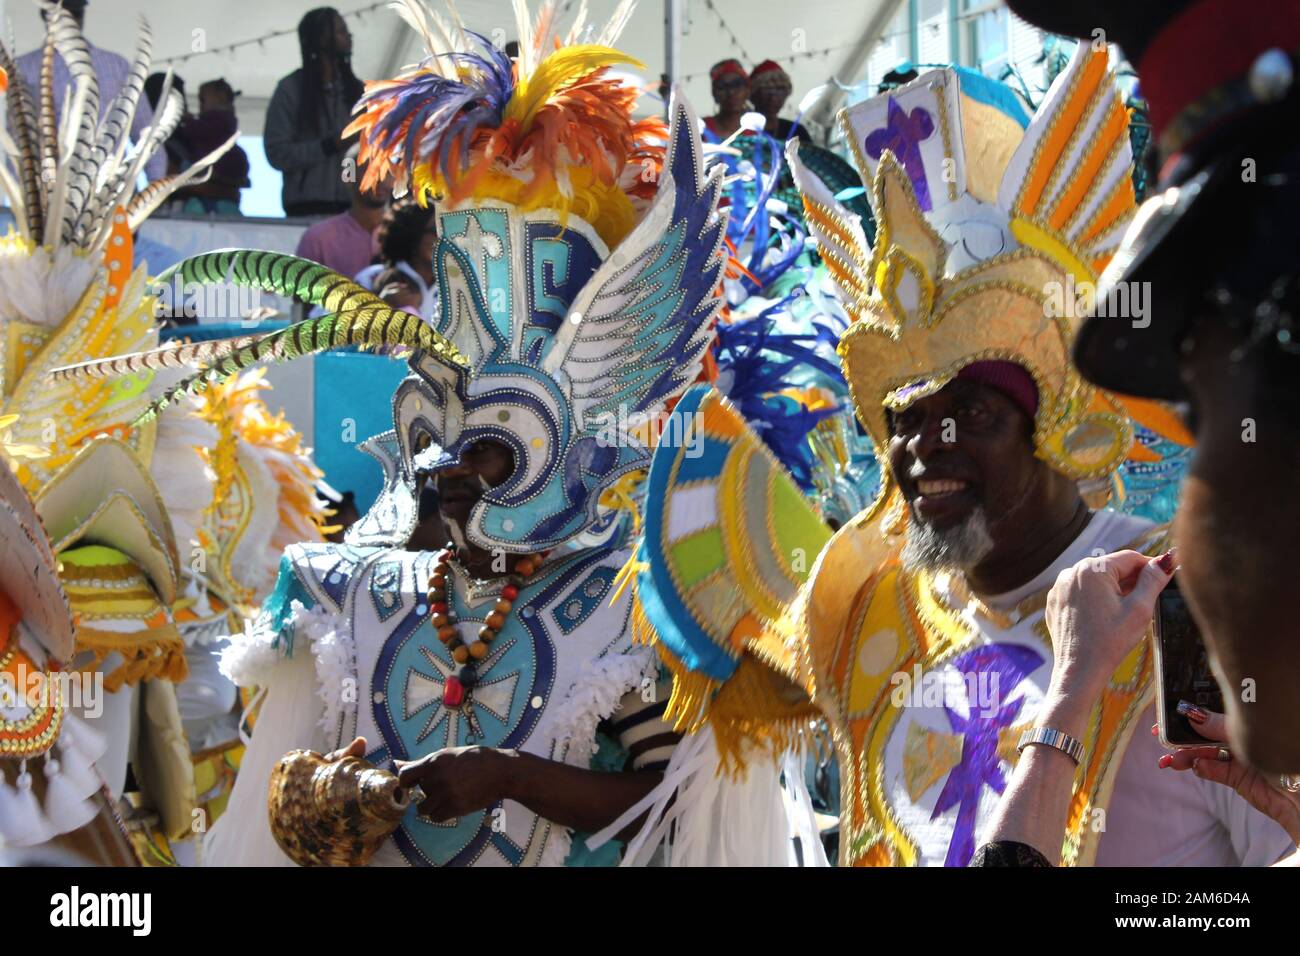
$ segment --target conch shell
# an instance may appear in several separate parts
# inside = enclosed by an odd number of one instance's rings
[[[329,761],[320,752],[298,749],[284,754],[271,773],[268,805],[271,831],[281,849],[300,866],[365,866],[384,841],[396,829],[412,800],[409,791],[401,787],[396,776],[355,756]]]

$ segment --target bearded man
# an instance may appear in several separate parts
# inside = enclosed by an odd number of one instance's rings
[[[718,563],[737,579],[746,603],[703,639],[673,607],[700,603],[694,592],[651,570],[642,576],[640,600],[678,683],[670,709],[684,724],[709,721],[721,740],[778,735],[815,712],[828,723],[841,771],[840,861],[852,865],[967,865],[1023,748],[1057,746],[1079,764],[1066,828],[1055,848],[1068,865],[1227,865],[1272,863],[1291,847],[1287,834],[1232,793],[1205,782],[1162,778],[1156,769],[1162,750],[1151,736],[1153,684],[1149,644],[1143,641],[1116,669],[1077,740],[1039,722],[1054,662],[1043,614],[1047,592],[1060,573],[1083,558],[1128,548],[1156,555],[1166,550],[1166,528],[1099,506],[1121,489],[1115,472],[1134,447],[1134,419],[1175,434],[1175,419],[1162,408],[1097,390],[1082,379],[1069,358],[1077,319],[1072,290],[1088,288],[1114,252],[1136,208],[1126,113],[1109,71],[1107,52],[1082,45],[1031,121],[1008,89],[968,70],[940,70],[845,111],[840,120],[871,194],[878,236],[870,249],[856,220],[788,148],[810,227],[853,322],[838,346],[858,417],[878,449],[884,482],[877,501],[826,542],[797,596],[781,609],[760,588],[765,551],[722,520],[720,555],[694,556],[692,567]],[[684,551],[692,541],[675,530],[704,523],[688,506],[700,467],[662,467],[657,457],[649,483],[668,498],[662,542],[651,513],[646,551],[652,561]],[[750,467],[737,451],[711,469],[725,476]]]

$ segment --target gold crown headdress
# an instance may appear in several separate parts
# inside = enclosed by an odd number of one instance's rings
[[[843,111],[840,118],[864,181],[870,187],[878,232],[870,250],[856,217],[840,206],[822,183],[799,163],[795,142],[788,149],[810,228],[854,322],[838,346],[858,415],[879,450],[889,440],[886,413],[942,388],[966,365],[989,359],[1012,361],[1031,373],[1040,394],[1034,429],[1035,451],[1058,471],[1076,479],[1108,479],[1133,448],[1133,418],[1167,433],[1176,429],[1171,417],[1150,406],[1137,406],[1088,385],[1074,368],[1069,353],[1078,322],[1077,296],[1088,296],[1135,212],[1127,113],[1109,70],[1107,52],[1081,45],[1025,129],[1022,107],[1007,88],[970,71],[948,69],[927,73],[912,83]],[[887,468],[877,508],[892,496]]]

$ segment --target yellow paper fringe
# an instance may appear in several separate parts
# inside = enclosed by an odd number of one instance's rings
[[[788,680],[748,653],[742,656],[735,672],[725,682],[688,669],[659,641],[656,631],[635,596],[630,618],[633,640],[654,647],[662,663],[673,674],[673,688],[664,716],[680,734],[697,733],[706,723],[712,727],[720,757],[719,773],[742,776],[754,751],[774,757],[804,742],[818,713],[808,698]]]
[[[76,631],[76,648],[78,652],[90,652],[94,659],[79,669],[88,673],[100,666],[111,653],[117,652],[124,662],[104,677],[104,689],[112,694],[124,686],[134,686],[145,680],[163,679],[178,683],[187,677],[188,671],[183,640],[172,624],[168,623],[144,631],[124,632],[102,630],[80,625]]]

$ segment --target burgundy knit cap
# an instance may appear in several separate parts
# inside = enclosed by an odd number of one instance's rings
[[[760,91],[770,88],[777,88],[784,89],[788,94],[792,89],[792,81],[784,69],[776,61],[768,59],[753,68],[749,76],[752,91]]]
[[[1031,419],[1035,418],[1039,402],[1038,390],[1032,375],[1020,365],[1006,360],[982,360],[963,367],[956,377],[964,380],[973,381],[997,389],[1018,405]]]
[[[749,76],[740,61],[734,58],[721,61],[713,65],[710,70],[711,83],[716,83],[724,76],[731,74],[739,75],[742,79],[748,80]]]

